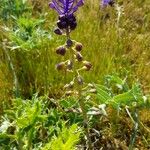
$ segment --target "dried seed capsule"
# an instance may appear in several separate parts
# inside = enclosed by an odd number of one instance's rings
[[[89,92],[91,93],[95,93],[96,95],[97,91],[96,89],[90,89]]]
[[[61,70],[64,69],[65,65],[65,63],[63,62],[59,62],[61,63],[56,64],[56,68],[57,70]]]
[[[80,63],[83,59],[83,57],[80,52],[77,52],[76,54],[76,58]]]
[[[57,54],[64,56],[66,52],[66,48],[62,46],[61,46],[57,48],[56,51]]]
[[[72,88],[74,84],[74,81],[72,81],[69,83]]]
[[[68,96],[72,95],[73,93],[73,91],[66,91],[65,95]]]
[[[81,51],[83,47],[83,45],[81,43],[77,42],[75,46],[75,48],[77,51]]]
[[[69,87],[69,84],[66,84],[64,87],[65,89]]]
[[[67,64],[67,68],[68,70],[72,70],[73,66],[73,63],[70,59]]]
[[[69,89],[73,88],[74,82],[72,80],[70,83],[65,85],[64,88],[68,88]]]
[[[62,31],[58,28],[57,27],[54,31],[54,33],[58,35],[62,35]]]
[[[82,76],[78,75],[77,78],[77,82],[79,85],[83,85],[83,80]]]
[[[88,83],[88,87],[94,88],[94,85],[90,83]]]
[[[92,95],[87,95],[89,96],[86,96],[85,100],[90,100],[91,96]]]
[[[92,65],[91,63],[87,61],[83,61],[84,67],[85,65],[85,70],[88,71],[91,69]]]

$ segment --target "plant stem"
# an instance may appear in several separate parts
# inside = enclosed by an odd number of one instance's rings
[[[92,150],[92,144],[90,136],[89,126],[88,121],[88,117],[86,111],[84,100],[83,95],[82,97],[82,92],[81,85],[78,85],[78,91],[79,95],[78,93],[79,99],[79,104],[82,112],[83,120],[84,129],[86,133],[88,148],[86,149],[91,150]]]
[[[88,146],[88,150],[92,150],[92,144],[89,131],[88,119],[86,111],[84,102],[83,101],[82,96],[79,100],[79,104],[82,111],[82,115],[84,120],[83,122],[84,126],[84,129],[86,133],[87,140]]]
[[[70,38],[69,28],[67,28],[66,31],[66,37],[68,41]]]
[[[4,48],[3,48],[5,53],[8,60],[8,62],[12,71],[13,77],[13,83],[14,81],[13,86],[14,84],[13,88],[15,92],[15,97],[19,97],[19,86],[16,72],[13,64],[10,56],[8,50],[7,50],[5,45],[4,44]]]
[[[88,145],[88,150],[92,150],[92,146],[89,130],[88,119],[85,107],[85,104],[83,100],[82,94],[81,91],[82,93],[81,85],[78,85],[78,91],[79,95],[78,93],[79,99],[79,104],[82,111],[83,121],[84,119],[83,123],[85,132],[86,132],[87,141]],[[76,73],[76,69],[74,65],[75,60],[73,50],[74,49],[70,48],[71,52],[70,50],[71,56],[71,60],[73,64],[74,68],[73,66],[73,72]],[[70,40],[70,37],[69,28],[66,29],[66,34],[67,40]],[[79,74],[77,74],[76,76],[74,73],[75,77]]]

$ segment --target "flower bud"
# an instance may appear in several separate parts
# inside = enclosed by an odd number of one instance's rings
[[[66,21],[59,21],[61,20],[57,21],[57,25],[59,29],[63,29],[67,28],[67,24]]]
[[[70,23],[70,29],[73,30],[76,28],[77,24],[77,22],[76,21],[72,21],[74,22]]]
[[[62,46],[61,46],[57,48],[56,51],[57,54],[64,56],[66,52],[66,48]]]
[[[73,41],[70,39],[68,39],[66,43],[67,43],[67,47],[71,47],[73,45]]]
[[[88,71],[91,69],[92,65],[91,63],[87,61],[83,61],[84,67],[85,65],[85,70]]]
[[[58,28],[57,27],[54,31],[54,33],[58,35],[62,35],[62,31]]]
[[[56,68],[57,70],[61,70],[64,69],[65,65],[65,63],[63,62],[59,62],[61,63],[56,64]]]
[[[75,46],[75,48],[77,51],[81,51],[83,47],[83,45],[81,43],[77,42]]]
[[[77,52],[76,54],[76,58],[80,63],[83,59],[83,57],[80,52]]]
[[[82,76],[78,75],[77,78],[77,82],[79,85],[83,85],[83,80]]]

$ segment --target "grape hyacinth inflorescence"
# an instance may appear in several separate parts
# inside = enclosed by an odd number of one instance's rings
[[[49,3],[50,8],[56,10],[59,16],[58,15],[57,28],[53,31],[57,34],[61,36],[63,32],[66,36],[66,41],[64,45],[59,46],[56,50],[56,54],[57,54],[64,57],[65,61],[61,62],[59,62],[56,66],[57,71],[70,72],[73,74],[73,80],[68,83],[64,86],[65,93],[64,96],[69,96],[74,95],[72,96],[77,96],[82,113],[83,119],[83,125],[85,129],[87,142],[87,149],[91,150],[92,146],[90,136],[88,121],[88,118],[85,105],[86,101],[85,100],[87,96],[87,94],[94,93],[95,91],[94,87],[89,86],[85,83],[83,78],[81,74],[84,71],[90,71],[92,67],[92,65],[89,61],[85,60],[81,53],[83,48],[83,47],[82,43],[76,41],[71,39],[70,35],[71,31],[75,29],[77,25],[76,18],[74,14],[77,11],[78,7],[82,6],[84,4],[83,0],[51,0],[53,1]]]
[[[59,15],[57,23],[57,27],[59,27],[55,29],[55,33],[61,35],[63,30],[69,30],[70,33],[70,31],[75,29],[77,25],[76,19],[74,15],[74,12],[76,12],[78,8],[79,7],[83,5],[83,0],[51,0],[53,1],[49,3],[50,8],[55,9]]]

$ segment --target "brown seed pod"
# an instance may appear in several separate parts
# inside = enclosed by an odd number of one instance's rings
[[[65,68],[65,63],[63,62],[59,62],[61,63],[56,64],[56,68],[57,70],[61,70]]]
[[[73,66],[73,63],[70,59],[67,63],[67,68],[68,70],[72,70]]]
[[[84,67],[85,65],[85,70],[88,71],[91,69],[92,65],[91,63],[87,61],[83,61]]]
[[[83,59],[83,57],[80,52],[77,52],[76,54],[76,58],[80,63]]]
[[[97,90],[95,89],[90,89],[89,92],[92,93],[96,94],[97,92]]]
[[[77,78],[77,82],[79,85],[83,85],[83,80],[82,76],[78,75]]]
[[[70,89],[73,88],[74,84],[74,82],[72,80],[70,83],[65,85],[64,88]]]
[[[80,51],[82,50],[83,46],[81,43],[77,42],[75,45],[75,50]]]
[[[54,33],[58,35],[62,35],[62,31],[58,28],[56,28],[55,30],[54,28]]]
[[[73,91],[66,91],[65,94],[67,96],[71,96],[73,93]]]
[[[93,84],[89,83],[88,82],[88,87],[94,88],[95,86]]]
[[[56,51],[57,54],[64,56],[66,52],[66,48],[62,46],[61,46],[57,48]]]

